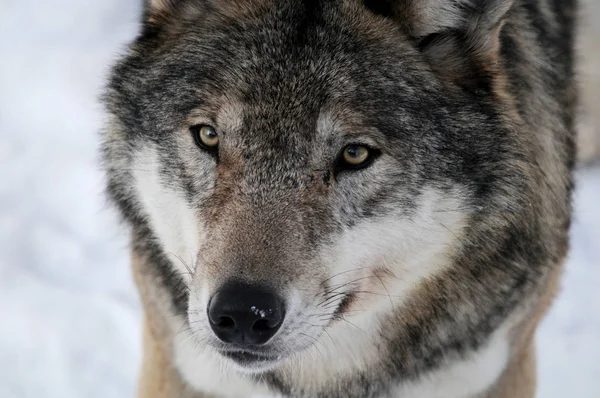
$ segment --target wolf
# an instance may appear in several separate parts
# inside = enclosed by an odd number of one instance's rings
[[[146,2],[140,33],[111,72],[104,98],[108,116],[102,147],[109,195],[130,227],[133,271],[145,310],[144,355],[138,390],[139,397],[425,397],[429,398],[498,397],[524,398],[536,395],[534,333],[557,288],[568,244],[575,151],[576,82],[574,76],[574,40],[577,6],[572,0],[153,0]]]

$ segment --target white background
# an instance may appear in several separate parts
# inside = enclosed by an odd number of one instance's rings
[[[0,0],[0,397],[48,397],[65,398],[133,396],[140,353],[140,306],[130,277],[126,233],[102,197],[102,176],[98,169],[98,133],[102,124],[102,112],[97,100],[108,67],[136,32],[139,9],[138,0]],[[575,220],[572,231],[572,248],[563,281],[563,290],[538,334],[540,397],[600,398],[600,184],[600,168],[579,171]]]

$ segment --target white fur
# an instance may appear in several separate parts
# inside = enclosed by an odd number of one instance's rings
[[[160,166],[156,149],[151,145],[147,145],[135,155],[132,167],[136,190],[144,211],[147,215],[153,230],[164,251],[171,262],[187,284],[191,280],[191,276],[182,261],[193,271],[196,257],[198,252],[200,235],[197,218],[194,212],[189,206],[182,193],[169,186],[166,182],[161,181],[159,170]]]
[[[469,355],[467,359],[450,362],[436,370],[422,376],[420,380],[400,385],[393,393],[392,397],[416,397],[439,398],[467,398],[474,397],[488,389],[492,384],[498,380],[508,362],[509,356],[509,338],[508,334],[509,328],[505,326],[494,333],[487,344],[478,351]]]
[[[509,356],[509,327],[512,323],[507,321],[505,325],[492,335],[488,343],[479,350],[471,353],[463,360],[450,361],[438,369],[422,375],[419,380],[402,384],[392,391],[390,398],[401,397],[446,398],[464,398],[473,397],[489,388],[500,376],[507,364]],[[214,393],[225,398],[252,397],[276,398],[281,396],[271,394],[265,389],[224,367],[222,362],[203,350],[200,350],[189,336],[178,334],[176,341],[176,361],[179,369],[183,371],[184,378],[193,386],[199,390],[208,393]],[[317,374],[324,369],[316,363],[312,367],[313,375]]]
[[[339,322],[328,329],[329,337],[321,336],[320,343],[299,354],[283,365],[283,370],[294,374],[300,385],[322,385],[334,378],[368,366],[378,359],[376,347],[377,317],[394,307],[401,306],[405,298],[425,279],[445,270],[450,265],[449,256],[460,238],[465,216],[460,190],[449,193],[427,187],[422,195],[417,212],[410,218],[402,216],[364,222],[346,231],[338,242],[325,248],[320,256],[330,267],[332,275],[339,274],[332,282],[341,284],[362,276],[365,268],[381,267],[392,270],[395,276],[373,290],[381,294],[389,293],[390,297],[385,296],[370,298],[364,294],[359,301],[371,302],[376,308],[366,308],[362,314],[348,318],[354,325]],[[136,155],[132,167],[140,200],[152,226],[165,252],[172,254],[172,263],[185,279],[189,281],[188,271],[175,256],[179,256],[192,268],[201,237],[196,216],[180,192],[161,181],[157,151],[148,145]],[[421,380],[401,385],[396,390],[397,396],[413,396],[455,398],[471,396],[482,391],[497,379],[506,364],[508,356],[508,342],[506,330],[502,329],[495,334],[487,345],[464,360],[457,360],[423,376]],[[178,369],[190,384],[201,391],[226,397],[265,396],[269,393],[264,387],[257,386],[243,375],[233,372],[227,361],[220,358],[207,347],[199,347],[194,337],[186,331],[175,334],[175,358]],[[195,299],[205,305],[208,298],[204,295]]]
[[[175,362],[183,377],[192,387],[204,393],[213,394],[225,398],[232,398],[249,397],[253,395],[258,395],[274,397],[267,389],[256,385],[252,380],[248,380],[245,376],[235,372],[227,366],[225,361],[221,359],[207,347],[201,347],[187,331],[176,334],[175,341]]]
[[[362,293],[354,306],[363,311],[355,315],[351,314],[346,317],[349,322],[338,322],[327,329],[328,334],[322,335],[318,344],[284,365],[285,369],[303,384],[322,385],[352,370],[367,368],[377,359],[377,334],[379,327],[378,319],[392,309],[401,306],[403,302],[422,281],[447,269],[451,264],[450,255],[458,244],[465,222],[466,212],[459,187],[447,193],[433,188],[425,188],[419,202],[418,210],[410,219],[405,216],[389,217],[364,222],[347,230],[335,244],[324,248],[320,257],[337,277],[331,279],[331,285],[345,285],[354,280],[358,280],[358,290],[371,290],[374,294]],[[382,267],[393,271],[394,277],[379,280],[368,275],[374,267]],[[367,288],[365,283],[371,283],[375,287]],[[353,289],[345,286],[346,292]]]
[[[298,385],[317,386],[326,384],[331,380],[368,367],[377,360],[377,318],[394,307],[401,306],[403,301],[425,279],[441,272],[451,265],[450,254],[459,243],[467,214],[459,187],[452,192],[445,192],[432,188],[425,188],[416,213],[410,218],[402,216],[364,222],[346,231],[338,242],[325,248],[320,257],[331,269],[331,274],[340,274],[331,282],[342,284],[362,276],[362,271],[378,266],[393,270],[395,277],[384,282],[387,289],[380,286],[373,290],[384,295],[371,299],[367,296],[360,297],[375,306],[356,316],[348,316],[352,323],[339,322],[327,329],[328,335],[322,335],[318,344],[300,353],[282,365],[282,370],[293,376]],[[506,365],[508,354],[507,328],[496,333],[485,347],[462,360],[451,361],[439,369],[423,376],[421,380],[397,386],[397,396],[447,397],[467,397],[482,391],[496,380]],[[228,397],[267,393],[260,387],[256,387],[242,375],[236,374],[226,361],[214,356],[209,350],[192,349],[185,340],[179,339],[177,345],[177,363],[187,381],[203,391],[218,391]]]
[[[159,242],[175,268],[188,284],[191,280],[189,273],[178,257],[185,261],[188,266],[193,267],[200,242],[203,236],[198,227],[197,217],[189,206],[181,193],[170,186],[167,181],[162,181],[159,171],[160,164],[156,150],[153,146],[149,145],[136,153],[131,168],[135,182],[135,190]],[[246,397],[253,391],[262,396],[266,396],[269,392],[263,388],[258,388],[243,376],[237,375],[227,366],[227,362],[221,359],[207,347],[198,344],[194,337],[187,331],[184,325],[175,325],[177,318],[173,316],[172,325],[175,337],[174,345],[176,366],[189,384],[201,391],[231,398]],[[204,284],[200,290],[202,296],[192,295],[190,298],[201,303],[199,308],[206,308],[208,300],[208,288]]]

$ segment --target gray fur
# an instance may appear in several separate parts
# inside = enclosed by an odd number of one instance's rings
[[[299,352],[327,337],[326,329],[354,316],[337,311],[358,282],[348,279],[344,288],[327,283],[333,274],[324,255],[346,232],[370,222],[418,219],[426,193],[433,190],[462,205],[451,210],[466,220],[446,253],[450,267],[419,283],[407,298],[379,319],[376,333],[379,361],[366,369],[351,370],[324,386],[298,385],[292,374],[274,369],[261,373],[255,382],[290,396],[323,397],[384,397],[395,387],[481,347],[510,315],[537,297],[566,254],[570,217],[571,169],[574,161],[573,118],[576,98],[573,79],[574,1],[541,0],[319,1],[257,1],[181,0],[158,2],[145,13],[143,29],[125,57],[113,69],[105,99],[112,121],[104,140],[104,157],[109,180],[108,192],[135,232],[134,245],[154,266],[161,285],[173,299],[171,312],[185,314],[203,282],[214,289],[231,277],[266,284],[285,295],[298,289],[305,305],[267,348],[279,353]],[[162,187],[182,194],[206,237],[193,261],[193,277],[188,281],[173,270],[175,260],[163,250],[136,187],[134,164],[137,153],[150,145],[158,149]],[[378,154],[370,167],[360,170],[338,170],[334,164],[345,144],[369,144]],[[220,132],[220,149],[216,159],[195,146],[187,128],[202,119]],[[305,338],[294,334],[311,315],[324,322]],[[401,278],[401,270],[386,270]]]

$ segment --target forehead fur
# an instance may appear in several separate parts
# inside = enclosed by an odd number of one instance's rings
[[[107,96],[110,110],[119,118],[130,140],[158,137],[164,140],[190,123],[197,114],[210,115],[252,153],[279,157],[293,168],[307,164],[307,157],[321,142],[316,138],[325,113],[335,107],[338,119],[336,135],[345,135],[357,131],[378,136],[398,163],[399,174],[405,173],[407,185],[423,178],[453,181],[468,185],[482,183],[488,188],[503,155],[496,148],[503,147],[509,152],[510,139],[504,134],[492,134],[503,129],[500,106],[483,91],[465,91],[445,86],[407,33],[393,19],[376,14],[360,1],[279,1],[276,7],[266,1],[236,1],[256,11],[233,16],[224,1],[189,1],[173,2],[173,13],[185,4],[206,7],[203,13],[186,13],[187,17],[164,23],[177,28],[166,34],[159,29],[142,32],[129,56],[120,63],[114,71]],[[487,133],[487,140],[473,140],[474,133]],[[294,162],[291,152],[300,157]]]

